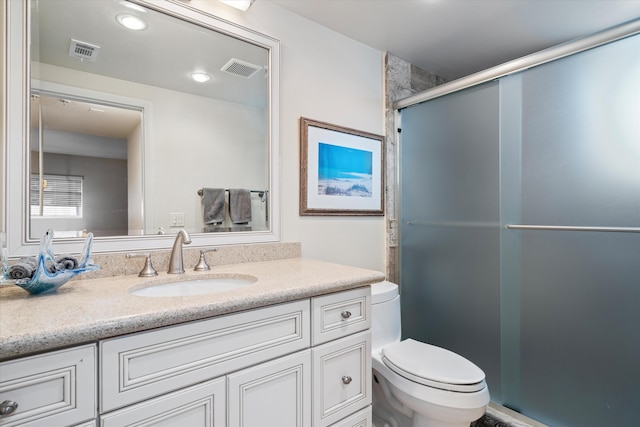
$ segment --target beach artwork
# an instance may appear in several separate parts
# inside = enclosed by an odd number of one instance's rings
[[[383,136],[305,118],[301,118],[300,127],[300,215],[384,215]]]
[[[373,167],[373,152],[342,146],[319,142],[318,147],[318,195],[353,197],[372,197]]]

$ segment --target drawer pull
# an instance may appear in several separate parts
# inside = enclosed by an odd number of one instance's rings
[[[351,317],[351,315],[352,315],[350,311],[346,311],[346,310],[341,312],[341,315],[343,319],[347,319]]]
[[[352,378],[349,376],[342,376],[342,380],[343,384],[347,385],[351,383],[352,382]]]
[[[18,403],[8,400],[6,400],[1,403],[0,404],[0,415],[1,417],[8,416],[14,413],[18,407]]]

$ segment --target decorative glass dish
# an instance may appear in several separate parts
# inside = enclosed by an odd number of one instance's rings
[[[91,246],[93,238],[93,234],[89,232],[86,238],[83,250],[79,258],[67,257],[55,257],[52,248],[53,234],[53,230],[48,230],[42,237],[40,241],[40,250],[37,259],[37,265],[32,276],[23,278],[14,278],[10,282],[22,288],[31,294],[38,294],[54,292],[68,281],[79,274],[82,273],[99,269],[98,265],[90,263]]]

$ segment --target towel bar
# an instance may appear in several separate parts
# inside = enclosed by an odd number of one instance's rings
[[[265,193],[268,193],[268,190],[248,190],[252,193],[257,193],[261,199],[263,197]],[[199,189],[197,192],[198,195],[202,197],[203,195],[203,189]],[[226,189],[224,190],[227,192],[230,190]]]
[[[504,228],[516,230],[537,230],[560,231],[580,231],[603,232],[635,233],[640,233],[640,227],[606,227],[584,226],[562,226],[540,225],[523,225],[507,224]]]

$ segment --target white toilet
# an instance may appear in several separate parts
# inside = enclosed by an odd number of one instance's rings
[[[490,397],[484,372],[474,364],[461,356],[445,349],[409,339],[401,341],[400,301],[397,285],[386,281],[372,285],[372,328],[373,410],[375,427],[469,427],[470,423],[484,415]]]

